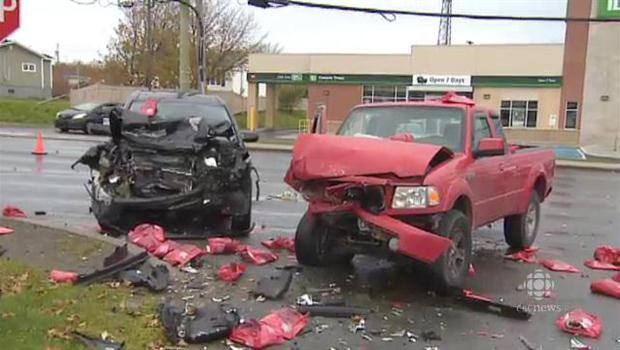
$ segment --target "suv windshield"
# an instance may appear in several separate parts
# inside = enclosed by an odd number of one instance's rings
[[[209,125],[216,126],[227,122],[230,126],[231,122],[226,109],[222,106],[217,106],[193,102],[161,100],[157,103],[157,117],[161,119],[168,120],[180,119],[190,117],[201,117],[206,119]],[[132,103],[130,107],[130,111],[139,113],[144,100],[139,100]]]
[[[449,107],[407,106],[392,106],[388,107],[364,107],[353,110],[344,122],[338,132],[339,135],[356,136],[390,137],[397,134],[408,133],[414,136],[415,142],[432,144],[444,146],[455,152],[461,151],[463,147],[463,137],[464,115],[462,109]]]

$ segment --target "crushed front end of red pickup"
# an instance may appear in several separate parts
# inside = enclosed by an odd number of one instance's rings
[[[425,222],[411,222],[399,216],[393,208],[396,188],[423,188],[422,180],[428,171],[442,162],[452,157],[452,152],[445,147],[381,138],[322,135],[300,135],[294,149],[291,164],[285,179],[288,184],[301,193],[309,203],[309,209],[304,220],[320,220],[326,223],[331,232],[328,238],[343,255],[365,252],[369,249],[385,248],[427,263],[434,263],[452,244],[451,240],[428,231],[435,226],[432,215],[419,217]],[[420,194],[429,198],[428,193]]]

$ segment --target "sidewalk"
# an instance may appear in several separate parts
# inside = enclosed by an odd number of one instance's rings
[[[34,143],[37,131],[41,130],[44,138],[51,140],[93,142],[103,142],[107,140],[109,136],[93,135],[87,135],[76,133],[59,133],[55,130],[51,128],[43,128],[5,127],[0,127],[0,137],[32,138]],[[258,131],[262,141],[255,143],[247,143],[246,145],[249,150],[259,151],[284,152],[291,152],[293,148],[292,130],[284,131]],[[620,171],[620,155],[616,156],[612,152],[604,153],[607,156],[600,156],[601,152],[599,149],[597,154],[589,153],[592,151],[584,149],[584,153],[588,155],[604,159],[584,160],[579,160],[557,159],[555,164],[559,167],[603,170]]]

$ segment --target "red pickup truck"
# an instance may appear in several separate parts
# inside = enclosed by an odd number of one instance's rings
[[[540,204],[551,192],[555,163],[553,150],[547,149],[514,147],[506,142],[499,115],[488,109],[476,106],[474,101],[450,92],[439,99],[430,101],[366,104],[354,108],[335,135],[317,134],[301,134],[294,147],[291,163],[284,181],[301,193],[310,205],[298,224],[295,241],[297,259],[302,265],[321,266],[349,260],[357,253],[396,253],[428,264],[436,278],[436,286],[441,289],[461,287],[467,274],[472,254],[472,232],[479,227],[504,218],[504,237],[511,248],[520,249],[532,245],[538,231],[540,216]]]

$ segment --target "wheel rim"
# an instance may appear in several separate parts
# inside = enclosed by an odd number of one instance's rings
[[[530,203],[530,204],[527,211],[525,220],[526,235],[529,239],[532,236],[536,229],[537,223],[537,206],[532,203]]]
[[[454,232],[452,236],[452,244],[450,249],[447,255],[447,262],[450,273],[453,277],[458,277],[463,269],[465,262],[466,254],[465,249],[466,251],[464,236],[463,232],[459,230]]]

